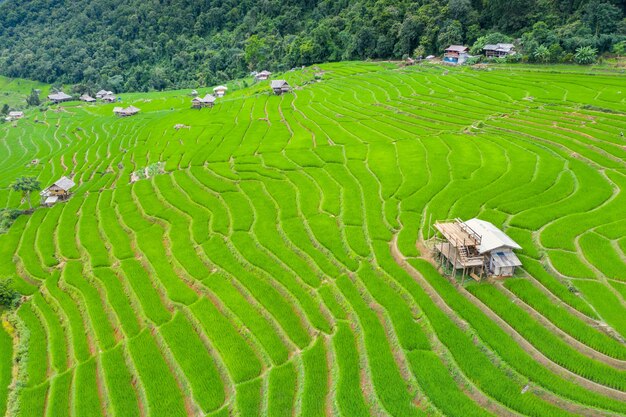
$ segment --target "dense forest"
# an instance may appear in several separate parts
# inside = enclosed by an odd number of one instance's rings
[[[481,46],[486,41],[515,41],[523,52],[517,58],[547,62],[570,62],[577,48],[588,46],[602,53],[609,52],[626,39],[626,3],[622,0],[170,0],[41,0],[13,2],[0,0],[0,74],[37,80],[49,83],[71,83],[87,88],[105,87],[119,92],[209,85],[244,75],[253,70],[267,69],[276,71],[318,62],[343,60],[400,58],[411,55],[438,54],[449,44],[456,43]]]

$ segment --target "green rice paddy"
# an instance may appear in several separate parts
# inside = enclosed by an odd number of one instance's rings
[[[121,119],[112,114],[113,105],[68,103],[43,110],[28,110],[24,119],[0,127],[0,208],[28,208],[8,185],[19,176],[35,176],[46,186],[66,174],[77,183],[70,201],[20,217],[0,239],[0,278],[12,278],[25,298],[15,312],[4,311],[0,343],[0,416],[305,416],[607,416],[626,415],[626,142],[626,83],[623,74],[543,67],[445,68],[430,65],[402,68],[390,63],[327,64],[283,74],[295,88],[292,94],[273,96],[267,84],[231,83],[229,93],[211,109],[193,110],[186,91],[121,95],[124,104],[142,109],[137,116]],[[428,260],[428,249],[416,243],[429,235],[430,222],[457,217],[479,217],[500,226],[521,244],[522,270],[506,282],[463,283],[443,277]],[[161,161],[165,173],[130,184],[131,173]],[[0,89],[12,97],[30,92],[30,84],[0,78]]]

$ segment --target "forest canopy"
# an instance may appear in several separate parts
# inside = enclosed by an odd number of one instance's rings
[[[516,40],[527,57],[545,62],[569,62],[580,47],[588,47],[601,53],[609,52],[626,39],[626,2],[617,0],[233,0],[41,0],[10,2],[0,0],[0,73],[12,77],[28,78],[48,83],[72,83],[88,88],[104,87],[119,92],[203,86],[243,76],[254,70],[266,69],[276,71],[318,62],[363,59],[398,59],[409,55],[438,54],[447,46],[454,43],[473,45],[480,39]]]

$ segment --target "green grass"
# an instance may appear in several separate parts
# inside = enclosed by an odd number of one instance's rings
[[[125,363],[122,348],[123,347],[119,346],[107,352],[102,355],[102,364],[104,380],[107,384],[109,396],[111,403],[111,408],[116,415],[121,413],[130,417],[135,417],[140,415],[138,400],[135,389],[133,386],[133,379]]]
[[[183,396],[159,349],[153,337],[148,330],[145,330],[133,339],[129,340],[129,350],[135,365],[142,380],[150,406],[150,414],[156,416],[186,416],[184,401]]]
[[[518,297],[545,317],[562,330],[579,341],[589,346],[598,351],[622,360],[626,359],[626,348],[619,342],[600,331],[586,324],[579,318],[571,314],[562,307],[556,305],[544,294],[529,282],[523,279],[512,279],[503,284]]]
[[[204,412],[214,411],[222,405],[225,399],[225,395],[219,374],[213,362],[214,362],[189,322],[180,312],[168,323],[162,326],[160,330],[174,356],[190,381],[194,398],[202,408]]]
[[[102,405],[100,401],[98,390],[96,370],[96,364],[94,358],[79,365],[76,370],[74,385],[75,398],[73,399],[75,412],[77,416],[85,417],[94,416],[102,416]]]

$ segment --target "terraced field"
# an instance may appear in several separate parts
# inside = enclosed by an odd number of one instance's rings
[[[269,94],[265,85],[234,89],[212,109],[192,110],[184,92],[121,95],[143,111],[133,118],[115,119],[110,105],[87,106],[74,103],[29,114],[15,126],[0,126],[0,207],[25,207],[8,185],[18,176],[36,175],[45,185],[67,174],[78,184],[71,201],[21,217],[0,240],[0,277],[13,277],[26,298],[15,313],[6,314],[0,338],[0,414],[11,416],[403,416],[626,416],[626,139],[626,85],[623,75],[534,68],[480,70],[431,67],[398,68],[390,63],[322,64],[322,82],[312,82],[314,69],[285,74],[297,90],[280,98]],[[523,272],[508,281],[461,285],[442,277],[428,260],[429,252],[416,242],[427,235],[430,220],[476,216],[502,226],[522,245]],[[167,173],[129,184],[131,172],[163,161]]]

